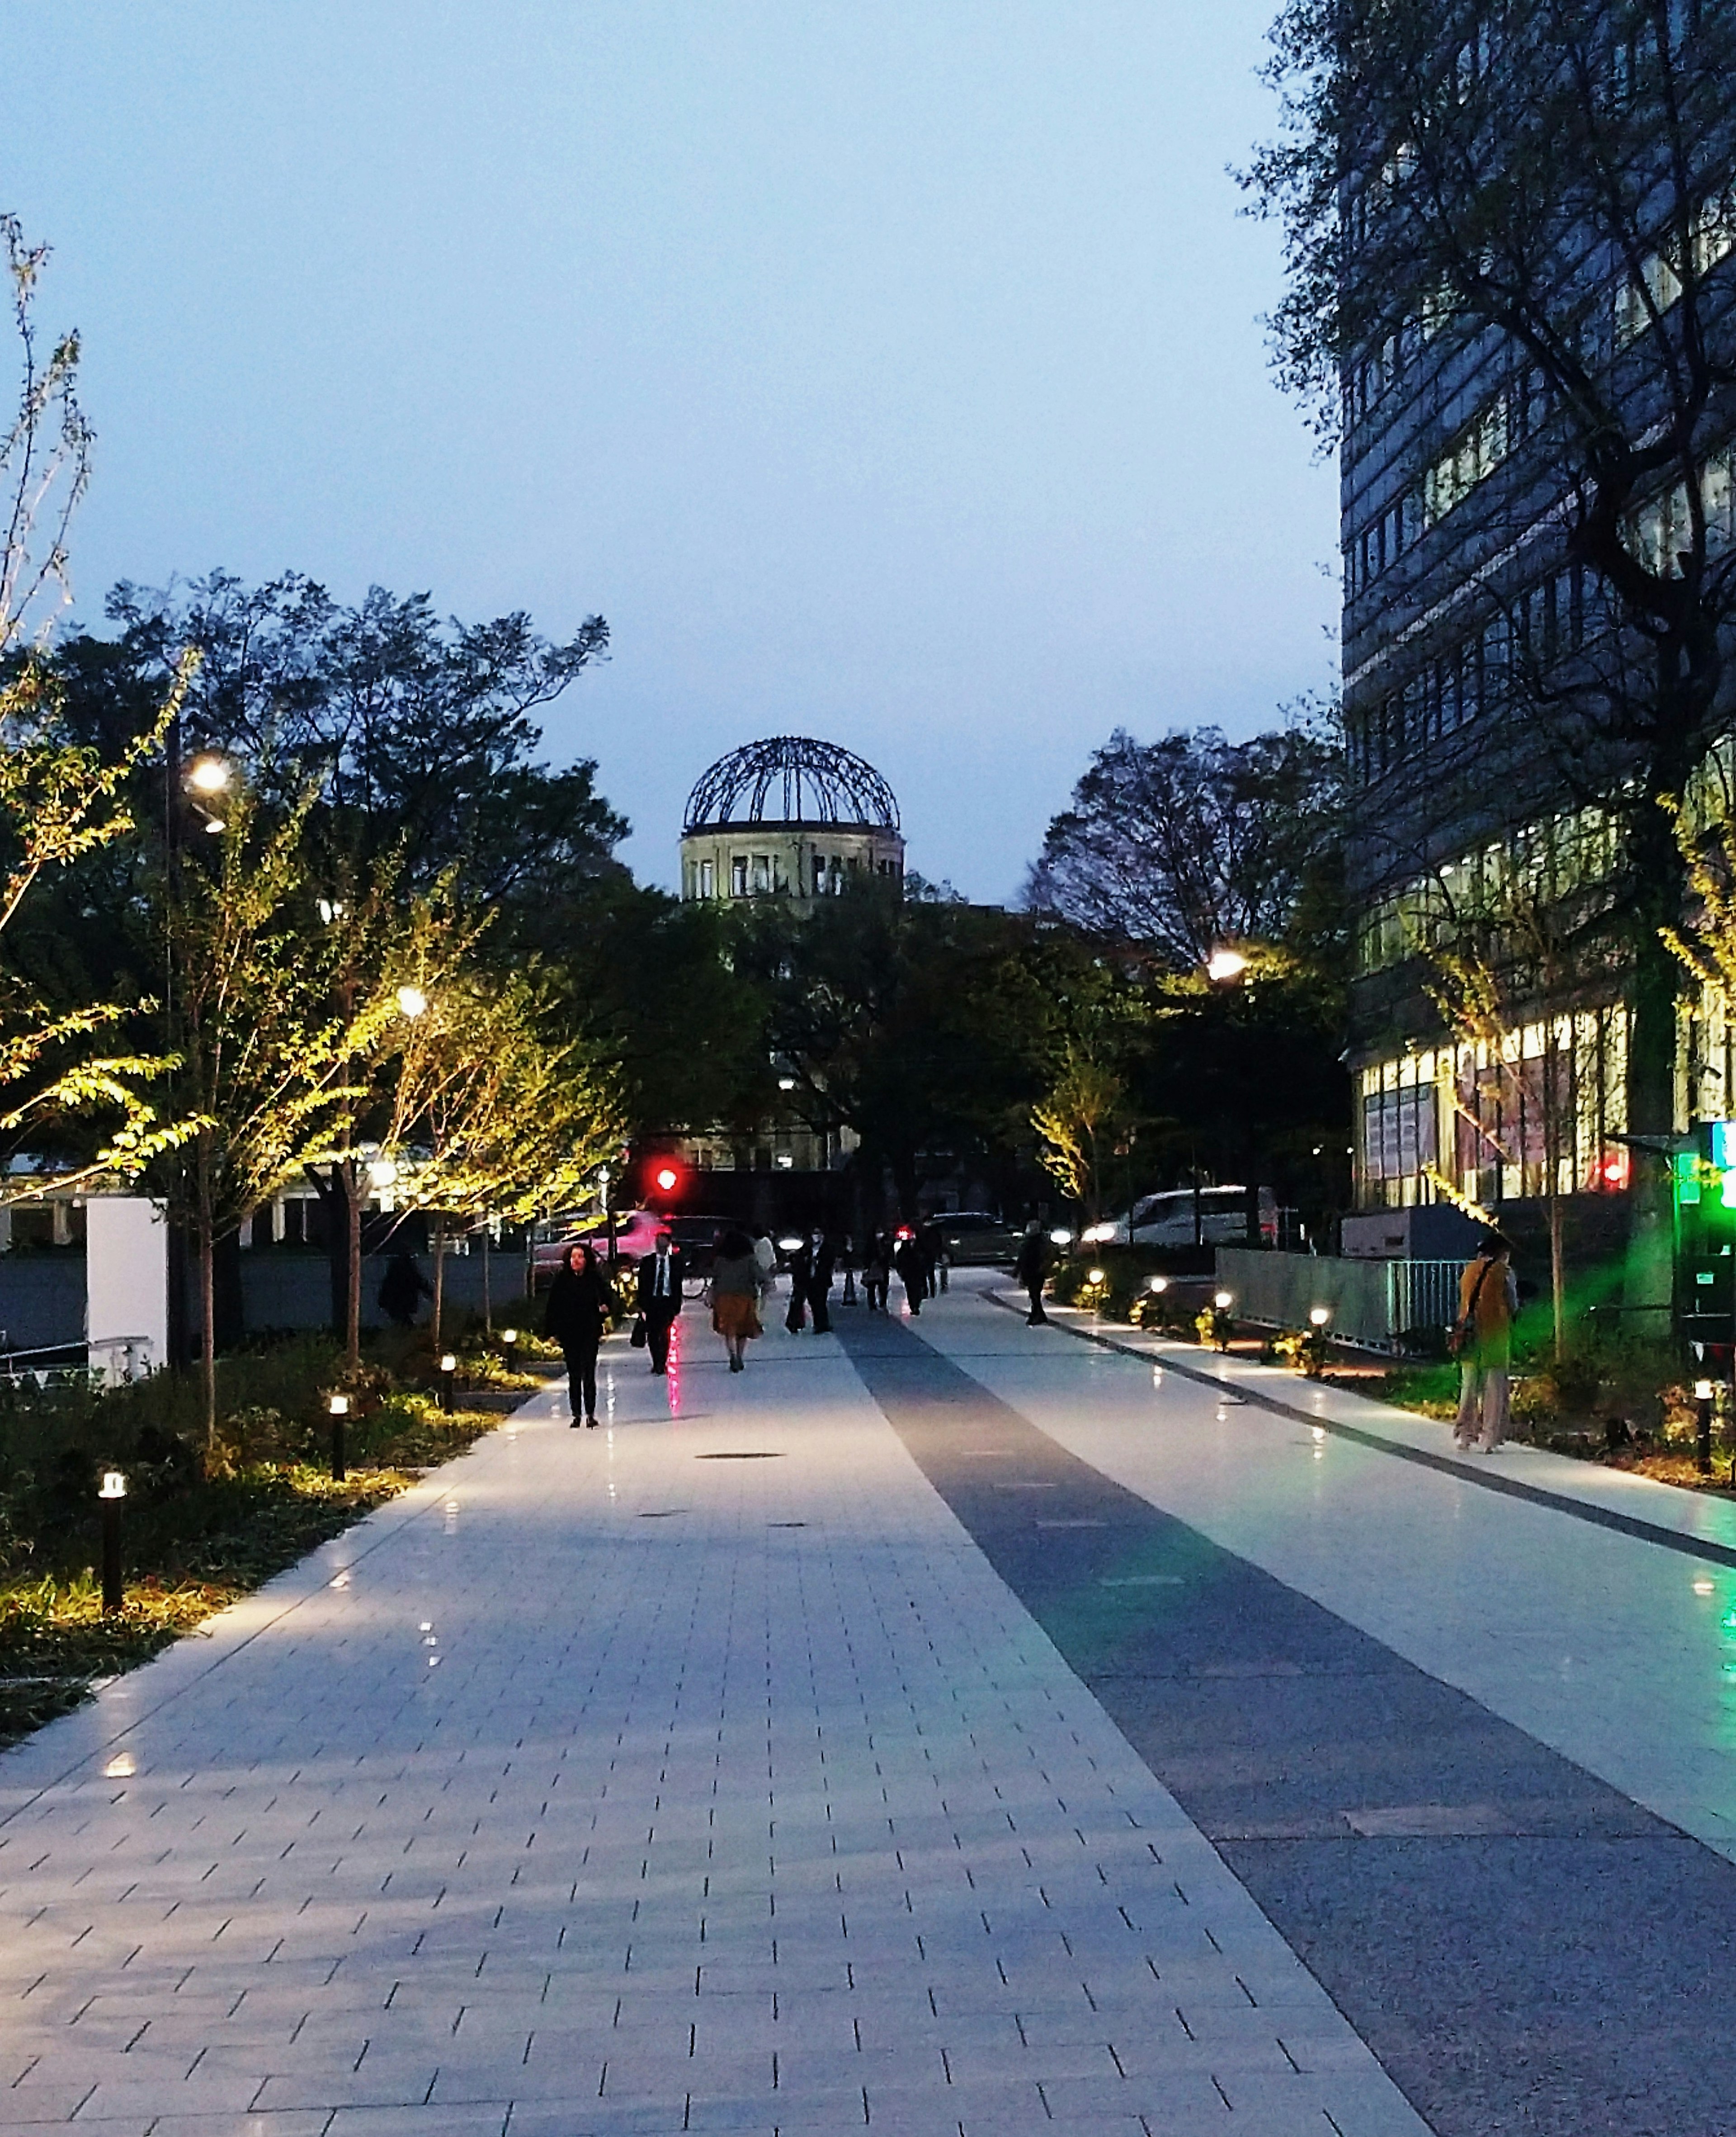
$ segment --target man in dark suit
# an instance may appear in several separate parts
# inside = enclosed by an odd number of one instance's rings
[[[636,1274],[636,1311],[644,1322],[652,1373],[665,1374],[673,1325],[682,1307],[685,1260],[673,1250],[672,1234],[664,1229],[656,1234],[654,1253],[639,1263]]]

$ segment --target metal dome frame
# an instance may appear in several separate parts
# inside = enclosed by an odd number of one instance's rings
[[[827,825],[899,833],[898,805],[887,781],[866,760],[837,745],[807,737],[781,735],[744,746],[720,758],[701,776],[688,799],[683,835],[732,824]],[[783,806],[780,815],[768,815],[766,803],[779,786]]]

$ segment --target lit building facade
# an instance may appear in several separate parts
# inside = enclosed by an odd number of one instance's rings
[[[1572,492],[1547,394],[1511,341],[1459,323],[1446,301],[1429,305],[1345,365],[1340,471],[1345,725],[1354,797],[1348,885],[1356,917],[1350,1023],[1357,1207],[1371,1211],[1462,1197],[1487,1209],[1544,1195],[1618,1195],[1628,1184],[1627,1095],[1631,1021],[1617,888],[1622,857],[1617,823],[1575,791],[1566,727],[1539,710],[1614,672],[1615,630],[1602,583],[1573,554]],[[1442,948],[1466,940],[1466,915],[1540,914],[1525,941],[1474,920],[1471,934],[1511,983],[1481,1038],[1455,1036],[1442,1011]],[[1681,1020],[1677,1118],[1736,1112],[1729,1030],[1710,1004]],[[1600,270],[1574,262],[1589,291],[1581,331],[1614,393],[1635,333],[1637,282],[1629,263],[1612,256]],[[1634,555],[1666,573],[1685,497],[1665,488],[1622,523]],[[1736,542],[1736,463],[1727,448],[1704,461],[1701,485],[1709,548]],[[1736,248],[1736,217],[1721,207],[1695,226],[1696,265],[1709,270]],[[1347,226],[1377,212],[1389,165],[1359,171],[1345,189]],[[1729,791],[1731,765],[1715,751],[1703,771]],[[1643,268],[1654,299],[1672,302],[1654,259]],[[1642,421],[1650,407],[1639,388],[1625,405]],[[1729,304],[1711,315],[1729,332]]]

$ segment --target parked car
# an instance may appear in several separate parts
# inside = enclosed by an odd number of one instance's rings
[[[561,1265],[568,1248],[575,1243],[587,1243],[605,1259],[609,1251],[608,1229],[602,1221],[593,1216],[582,1220],[554,1224],[547,1238],[536,1239],[532,1249],[532,1283],[538,1287],[547,1283]],[[616,1262],[633,1264],[654,1250],[655,1234],[666,1220],[654,1211],[637,1210],[616,1214],[614,1228]]]
[[[1082,1244],[1184,1248],[1195,1244],[1195,1190],[1184,1188],[1146,1195],[1135,1201],[1128,1212],[1085,1229],[1081,1236]],[[1232,1184],[1198,1190],[1199,1243],[1209,1245],[1242,1244],[1247,1240],[1248,1189]],[[1271,1189],[1258,1189],[1259,1224],[1262,1242],[1269,1247],[1278,1244],[1279,1212]]]
[[[951,1265],[1009,1265],[1016,1261],[1024,1234],[1023,1227],[1007,1224],[987,1211],[952,1211],[939,1213],[936,1220],[941,1229],[946,1253]]]

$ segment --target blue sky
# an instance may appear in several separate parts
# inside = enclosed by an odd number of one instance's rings
[[[469,618],[523,606],[552,635],[600,611],[614,628],[614,657],[550,716],[551,753],[593,755],[635,830],[625,854],[644,877],[669,881],[684,794],[712,757],[763,733],[813,733],[862,751],[900,793],[913,865],[983,898],[1009,898],[1092,747],[1120,723],[1142,734],[1208,721],[1247,733],[1335,672],[1335,477],[1267,376],[1260,314],[1278,290],[1275,234],[1244,219],[1226,168],[1271,122],[1257,70],[1272,0],[63,0],[8,12],[3,199],[56,253],[43,292],[44,324],[79,326],[98,462],[72,543],[79,614],[94,619],[113,579],[300,568],[349,599],[377,582]]]

